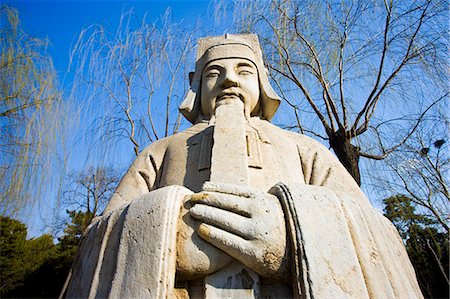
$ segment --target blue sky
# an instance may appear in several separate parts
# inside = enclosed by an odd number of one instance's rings
[[[93,24],[102,24],[114,31],[122,12],[133,8],[137,19],[141,19],[147,12],[149,20],[154,20],[164,13],[169,6],[172,11],[172,18],[176,23],[184,19],[185,24],[195,20],[200,16],[206,16],[205,27],[213,34],[221,34],[227,32],[223,29],[212,26],[212,21],[208,20],[210,0],[166,0],[129,1],[117,0],[78,1],[72,0],[47,1],[41,0],[0,0],[1,4],[5,3],[18,9],[23,29],[31,35],[42,38],[47,37],[50,42],[48,52],[52,57],[56,68],[62,80],[68,65],[71,45],[77,38],[83,28]],[[70,170],[84,169],[85,165],[79,160],[71,160]],[[129,154],[123,159],[113,163],[129,165],[134,156]],[[30,235],[35,235],[41,232],[41,228],[35,227]],[[71,90],[67,81],[63,87],[66,91]],[[71,150],[81,157],[80,153],[84,149]],[[309,116],[305,112],[301,116],[303,120]],[[48,214],[36,218],[46,218]],[[283,112],[282,105],[278,116]],[[386,119],[386,114],[380,116]],[[402,107],[406,110],[410,107]],[[397,109],[393,112],[397,114]],[[312,119],[317,123],[317,119]],[[83,126],[88,127],[83,122]]]
[[[0,4],[5,4],[17,8],[23,30],[32,36],[40,38],[48,38],[50,43],[48,51],[53,60],[61,82],[65,76],[69,61],[69,53],[72,45],[76,40],[82,29],[93,24],[101,24],[114,30],[119,22],[122,11],[126,11],[133,8],[137,18],[141,20],[146,13],[148,21],[157,20],[170,6],[172,18],[176,22],[182,21],[186,23],[196,20],[198,16],[206,16],[210,0],[202,0],[190,1],[186,0],[168,1],[159,0],[135,1],[112,0],[108,1],[86,1],[62,0],[58,1],[30,0],[26,1],[0,0]],[[48,219],[53,218],[52,214],[55,209],[53,201],[39,203],[32,213],[31,217],[25,216],[19,218],[27,224],[30,237],[41,235],[49,223]],[[78,153],[69,159],[69,170],[84,168],[79,152],[86,149],[80,148],[72,151]],[[66,81],[62,87],[66,91],[70,91],[70,82]],[[56,197],[52,195],[48,197]]]
[[[168,7],[171,7],[173,19],[178,21],[183,20],[188,22],[195,19],[198,15],[206,15],[207,9],[209,4],[209,0],[197,0],[193,1],[187,0],[148,0],[144,1],[102,0],[95,1],[81,0],[55,0],[51,1],[39,0],[2,0],[1,2],[15,7],[19,12],[19,17],[24,28],[30,35],[43,38],[46,37],[50,40],[50,46],[48,50],[54,61],[55,66],[60,75],[63,75],[67,67],[69,55],[70,47],[80,32],[82,28],[92,24],[98,23],[113,26],[118,23],[122,10],[127,10],[134,7],[137,16],[142,17],[146,13],[150,14],[151,19],[155,19],[165,12]]]

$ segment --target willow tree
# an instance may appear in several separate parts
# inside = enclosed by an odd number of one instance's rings
[[[251,1],[217,1],[216,11],[219,20],[225,16],[231,4],[237,31],[258,33],[264,48],[267,64],[280,93],[292,109],[294,116],[278,120],[285,126],[311,134],[326,141],[356,181],[360,184],[360,157],[382,160],[403,144],[412,135],[423,118],[432,106],[441,105],[448,97],[448,37],[447,26],[449,5],[446,1],[430,0],[398,1],[394,0],[302,1],[291,0]]]
[[[0,17],[2,21],[0,32],[0,124],[1,131],[0,146],[0,212],[11,214],[36,201],[43,191],[44,181],[49,178],[50,165],[55,160],[55,156],[48,156],[53,154],[57,138],[58,123],[61,119],[57,108],[61,99],[56,73],[52,61],[46,50],[48,42],[46,40],[30,36],[21,27],[16,9],[3,5],[0,9]]]
[[[82,122],[85,127],[91,127],[86,133],[89,141],[97,146],[96,150],[100,152],[110,149],[122,141],[126,141],[124,147],[137,156],[144,145],[177,132],[180,125],[181,118],[176,110],[188,87],[188,71],[187,58],[192,55],[197,29],[173,21],[169,10],[157,20],[152,20],[146,15],[140,19],[132,9],[122,13],[119,24],[115,27],[96,24],[83,29],[72,49],[70,70],[74,75],[74,82],[72,90],[72,99],[80,104],[84,114],[91,117]]]

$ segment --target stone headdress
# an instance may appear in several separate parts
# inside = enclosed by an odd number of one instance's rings
[[[241,58],[250,60],[256,65],[258,72],[260,88],[260,115],[262,119],[269,120],[273,117],[280,103],[280,98],[275,92],[268,81],[267,70],[264,66],[262,57],[262,53],[257,35],[253,34],[227,34],[224,36],[215,36],[202,38],[198,40],[197,60],[194,73],[190,73],[190,89],[179,108],[184,117],[192,123],[196,122],[201,111],[200,106],[201,76],[204,68],[209,62],[220,59],[227,58]]]

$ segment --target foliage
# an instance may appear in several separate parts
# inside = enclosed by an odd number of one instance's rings
[[[67,210],[66,212],[68,213],[71,219],[71,223],[67,225],[66,229],[64,230],[65,234],[61,241],[67,239],[72,241],[67,243],[77,243],[72,240],[80,240],[83,233],[89,225],[93,218],[94,218],[94,214],[91,212],[85,212],[72,210],[72,211]]]
[[[84,171],[71,173],[67,179],[66,188],[63,192],[62,204],[72,209],[66,211],[69,216],[70,222],[65,224],[62,236],[58,239],[58,243],[54,246],[53,239],[50,235],[44,235],[35,239],[26,240],[27,232],[26,226],[20,222],[6,217],[0,217],[1,228],[0,233],[0,279],[1,283],[0,296],[5,297],[57,297],[62,289],[78,249],[80,241],[84,232],[94,217],[98,215],[103,208],[117,186],[119,179],[119,173],[112,168],[100,167],[98,168],[88,168]]]
[[[59,239],[59,243],[54,246],[52,237],[48,234],[35,239],[26,240],[27,229],[24,224],[16,220],[6,217],[0,217],[0,223],[1,227],[0,236],[0,278],[1,282],[0,295],[4,297],[37,298],[53,298],[58,297],[62,289],[74,259],[76,255],[81,238],[83,232],[92,219],[92,213],[86,213],[78,211],[68,212],[71,219],[71,223],[67,225],[64,235]]]
[[[283,118],[284,126],[310,134],[327,141],[342,163],[359,184],[360,180],[359,158],[383,159],[403,144],[414,132],[430,108],[439,104],[448,98],[448,32],[445,24],[448,17],[448,5],[447,1],[431,0],[399,1],[368,1],[364,0],[342,1],[299,1],[295,0],[243,1],[217,1],[217,19],[229,18],[228,11],[232,10],[237,31],[258,33],[266,55],[266,61],[279,92],[292,109],[292,117]],[[286,120],[295,120],[286,124]]]
[[[51,59],[46,52],[48,41],[30,36],[21,29],[17,10],[2,4],[0,8],[0,17],[2,21],[0,32],[0,128],[1,135],[0,144],[0,211],[11,215],[37,200],[42,192],[45,180],[49,178],[51,166],[55,161],[54,150],[59,132],[61,117],[58,107],[61,97],[57,82],[57,76]]]
[[[450,285],[448,277],[449,269],[449,245],[448,234],[440,232],[433,228],[427,227],[423,228],[419,227],[411,228],[410,237],[406,243],[406,248],[417,274],[418,280],[421,287],[422,291],[426,297],[437,298],[449,298],[449,289]]]
[[[416,214],[415,208],[412,204],[412,200],[408,197],[403,195],[397,195],[384,199],[383,201],[385,213],[383,214],[389,219],[390,219],[397,228],[402,238],[406,240],[409,235],[409,229],[420,224],[428,225],[433,223],[428,217],[421,215]]]
[[[23,260],[25,250],[26,228],[24,224],[6,217],[2,217],[0,223],[1,227],[0,234],[0,254],[1,252],[0,261],[0,270],[1,286],[0,290],[2,295],[20,285],[26,272],[26,268],[22,265],[24,264]]]
[[[449,281],[448,277],[449,269],[449,247],[448,232],[440,232],[436,227],[436,222],[424,215],[417,214],[414,205],[413,199],[403,195],[397,195],[384,199],[385,211],[385,216],[391,220],[397,228],[406,244],[406,249],[416,272],[421,289],[426,297],[437,298],[448,298],[449,294]]]
[[[1,228],[0,235],[0,271],[1,283],[0,294],[7,297],[13,290],[23,286],[28,275],[39,269],[53,254],[54,245],[51,235],[44,235],[36,239],[26,240],[26,236],[27,230],[24,224],[10,218],[1,216],[0,221]]]

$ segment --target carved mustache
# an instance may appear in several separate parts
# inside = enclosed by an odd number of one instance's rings
[[[219,101],[224,98],[227,97],[237,97],[241,99],[241,100],[243,99],[243,95],[241,93],[234,91],[227,91],[225,92],[221,92],[217,97],[217,101]]]

